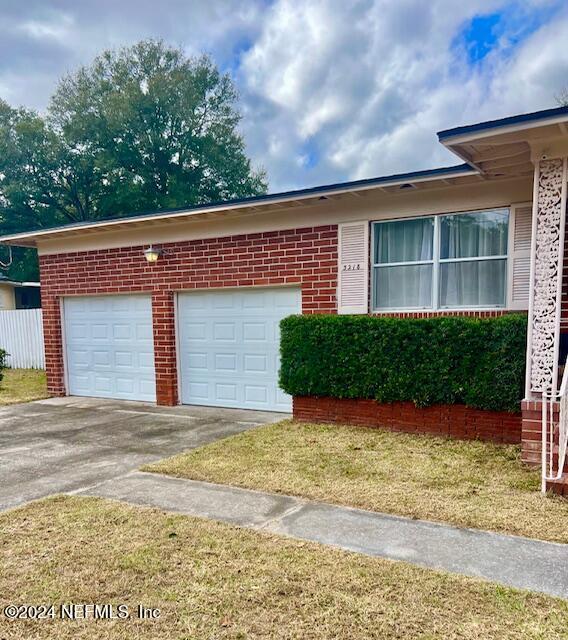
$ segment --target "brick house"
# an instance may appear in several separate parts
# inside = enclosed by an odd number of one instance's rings
[[[295,415],[506,441],[522,441],[524,461],[541,462],[542,395],[559,390],[559,362],[565,355],[563,333],[568,330],[567,284],[563,281],[568,145],[568,108],[558,108],[439,132],[439,141],[462,160],[459,165],[200,206],[72,225],[3,237],[1,243],[39,249],[48,383],[51,395],[79,395],[149,401],[164,405],[187,404],[289,411],[293,401],[278,388],[278,321],[292,313],[389,314],[424,317],[441,314],[491,316],[514,312],[528,314],[526,398],[517,416],[449,407],[377,406],[369,401],[332,401],[328,399],[295,398]],[[549,447],[557,465],[564,431],[558,428],[556,395],[548,408],[554,419]]]

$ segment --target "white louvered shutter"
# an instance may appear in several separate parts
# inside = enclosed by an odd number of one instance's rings
[[[530,259],[532,228],[532,204],[528,203],[520,205],[512,205],[511,210],[511,218],[512,230],[510,236],[510,267],[509,302],[508,307],[512,309],[528,309],[530,285]]]
[[[366,220],[361,222],[345,223],[339,225],[339,254],[338,295],[338,314],[364,314],[368,312],[369,260],[369,224]]]

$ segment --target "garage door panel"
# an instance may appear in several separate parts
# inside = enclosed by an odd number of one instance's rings
[[[153,350],[149,351],[143,351],[138,354],[138,364],[139,368],[145,370],[150,374],[154,375],[154,355]]]
[[[98,323],[90,325],[90,337],[92,340],[107,341],[109,340],[109,326],[102,324]]]
[[[85,374],[78,373],[75,375],[74,384],[76,389],[80,389],[87,390],[89,389],[91,385],[90,381],[91,377],[89,374],[85,373]]]
[[[279,356],[279,322],[284,317],[301,311],[301,299],[300,290],[283,288],[199,292],[178,294],[178,311],[180,374],[182,403],[282,411],[291,411],[291,398],[278,388]]]
[[[112,302],[107,299],[99,298],[91,298],[87,303],[86,307],[83,311],[88,311],[96,313],[105,313],[110,311],[111,306]]]
[[[206,340],[207,336],[207,328],[205,322],[185,322],[182,327],[182,332],[186,338],[195,341],[199,340],[201,341]]]
[[[278,399],[274,385],[258,385],[253,379],[249,382],[241,381],[234,382],[234,378],[228,377],[224,380],[219,378],[214,383],[210,380],[195,380],[183,389],[184,403],[189,395],[192,401],[187,404],[199,404],[209,406],[215,406],[231,408],[245,408],[261,410],[273,410],[290,411],[290,398],[283,393]]]
[[[235,322],[214,322],[213,327],[213,337],[214,341],[219,342],[235,342],[237,337],[237,331]]]
[[[243,342],[266,342],[269,338],[270,332],[266,329],[268,329],[266,321],[260,322],[254,322],[246,321],[242,323],[242,330]]]
[[[237,391],[237,384],[233,382],[227,382],[218,382],[214,383],[214,399],[220,402],[233,402],[237,401],[238,396]]]
[[[238,358],[236,353],[217,353],[213,355],[213,370],[217,372],[221,372],[236,373],[238,369]]]
[[[153,328],[151,324],[147,323],[138,323],[136,327],[136,338],[137,342],[145,342],[150,345],[154,344],[153,343]]]
[[[88,330],[87,325],[80,323],[74,322],[70,327],[69,335],[73,340],[78,342],[82,340],[88,340]]]
[[[197,295],[192,297],[185,296],[183,299],[183,308],[190,310],[202,310],[206,308],[207,301],[204,297]]]
[[[97,350],[93,351],[89,354],[91,357],[92,365],[98,368],[101,367],[111,367],[111,354],[106,350]]]
[[[244,384],[244,390],[245,400],[250,403],[261,403],[265,406],[268,402],[268,398],[269,392],[266,386],[255,384]]]
[[[268,363],[269,355],[264,353],[255,354],[245,353],[243,359],[243,371],[246,373],[253,373],[257,374],[264,373],[268,373],[269,369]]]
[[[207,353],[197,352],[188,352],[186,358],[186,362],[188,370],[202,372],[208,371],[209,366],[208,362],[209,358]]]
[[[231,293],[224,293],[226,294],[213,297],[211,302],[213,309],[223,309],[221,310],[234,309],[235,307],[235,294]]]
[[[262,310],[266,309],[269,304],[272,297],[269,292],[265,295],[258,295],[254,292],[251,291],[250,293],[241,293],[241,305],[243,309],[250,310],[254,309],[257,310]]]
[[[113,387],[111,378],[104,376],[95,374],[91,377],[94,379],[94,389],[98,392],[104,393],[108,393],[112,392]]]
[[[136,385],[134,381],[130,378],[124,377],[116,377],[116,389],[118,393],[125,394],[129,395],[134,393]]]
[[[116,368],[133,368],[133,354],[128,351],[117,351],[114,355],[114,363]]]
[[[69,394],[75,395],[137,400],[156,401],[151,300],[149,296],[112,296],[76,298],[67,298],[64,303],[65,317],[65,332]]]
[[[187,392],[187,396],[190,397],[196,401],[195,403],[199,403],[197,401],[202,400],[201,404],[208,404],[207,400],[210,400],[209,388],[209,384],[207,380],[200,381],[195,378],[192,382],[188,382],[185,387]]]
[[[282,309],[288,315],[294,314],[299,312],[298,303],[297,289],[289,289],[288,291],[284,291],[279,295],[274,297],[274,306],[278,309]]]

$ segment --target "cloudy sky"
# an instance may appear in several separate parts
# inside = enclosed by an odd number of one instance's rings
[[[437,143],[436,130],[553,106],[562,88],[568,86],[568,2],[564,0],[78,0],[0,0],[0,96],[12,104],[44,109],[59,77],[91,59],[103,49],[127,44],[153,36],[183,47],[190,54],[209,52],[221,67],[232,74],[241,95],[242,128],[252,160],[267,170],[272,191],[421,169],[460,162]]]

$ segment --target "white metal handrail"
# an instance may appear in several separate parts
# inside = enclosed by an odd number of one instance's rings
[[[543,393],[542,397],[542,493],[546,492],[546,482],[557,480],[562,476],[566,460],[568,440],[568,359],[564,371],[559,392]]]

